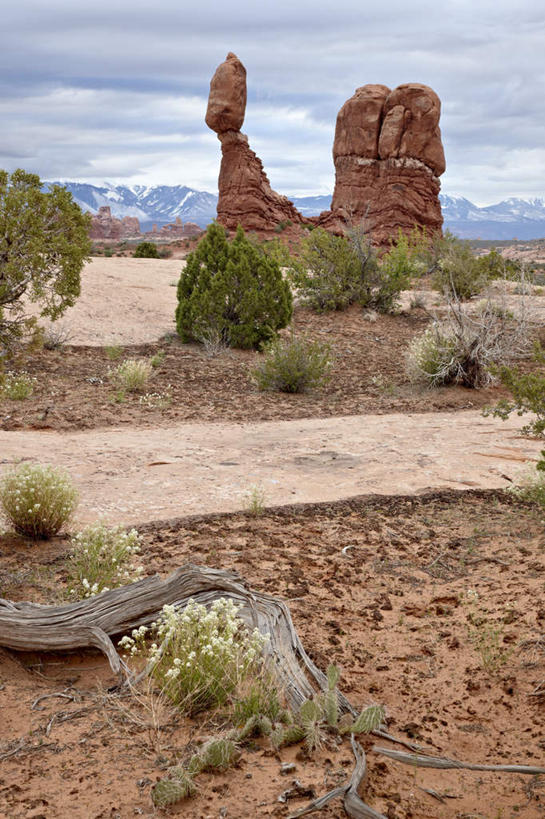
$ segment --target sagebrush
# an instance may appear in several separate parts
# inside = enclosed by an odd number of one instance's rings
[[[333,364],[332,354],[330,345],[301,336],[293,336],[286,339],[277,339],[265,347],[260,361],[251,370],[252,377],[260,390],[293,393],[300,393],[321,387],[327,380]]]

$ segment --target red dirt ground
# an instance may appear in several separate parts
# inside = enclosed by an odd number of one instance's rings
[[[287,599],[303,644],[320,668],[334,661],[342,667],[341,689],[358,707],[373,701],[385,705],[390,733],[421,745],[429,752],[474,762],[543,764],[545,757],[545,700],[531,695],[545,678],[545,543],[543,511],[496,491],[435,492],[422,497],[358,498],[331,504],[271,509],[258,518],[243,514],[196,517],[142,525],[145,570],[165,574],[187,561],[238,571],[250,586]],[[107,663],[95,652],[78,652],[71,655],[20,654],[0,652],[0,703],[2,718],[0,808],[1,817],[122,817],[157,814],[150,802],[150,787],[171,763],[184,758],[197,741],[217,731],[217,725],[190,721],[159,713],[155,722],[145,708],[105,690],[113,681]],[[545,777],[459,771],[415,770],[368,752],[369,778],[363,798],[390,819],[534,818],[545,816]],[[306,801],[298,798],[284,805],[276,801],[294,777],[320,795],[347,778],[353,766],[348,745],[330,743],[312,760],[295,747],[273,755],[262,740],[244,751],[239,765],[224,775],[201,775],[198,795],[171,808],[167,813],[199,819],[214,817],[286,816]],[[64,584],[63,562],[68,544],[63,537],[37,544],[6,535],[0,538],[0,586],[3,596],[52,602],[58,599]],[[469,634],[476,608],[486,620],[481,629],[498,665],[487,670]],[[57,692],[75,696],[75,701],[50,697],[31,710],[36,697]],[[280,762],[294,759],[297,769],[290,777],[280,775]],[[337,802],[321,815],[339,818],[343,811]],[[469,588],[479,595],[475,604],[467,596]]]

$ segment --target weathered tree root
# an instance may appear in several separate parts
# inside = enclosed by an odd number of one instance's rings
[[[128,668],[117,652],[111,638],[128,633],[142,625],[148,625],[157,620],[165,603],[184,607],[190,599],[206,605],[221,597],[229,597],[242,607],[239,614],[249,627],[256,627],[270,638],[265,647],[265,657],[285,693],[290,707],[296,709],[319,690],[327,690],[327,676],[313,664],[301,644],[286,604],[272,596],[248,590],[237,573],[185,564],[164,580],[156,575],[75,603],[56,607],[26,602],[16,603],[0,598],[0,646],[22,651],[65,651],[88,647],[98,648],[108,659],[112,670],[126,685],[134,681]],[[351,744],[357,763],[348,783],[315,800],[291,816],[298,817],[321,809],[333,799],[342,797],[345,812],[355,819],[381,819],[381,815],[362,802],[357,791],[366,777],[366,759],[363,749],[351,735]],[[509,772],[535,775],[545,773],[545,768],[513,765],[478,765],[415,753],[408,753],[375,746],[374,751],[403,763],[415,766]],[[382,726],[374,735],[419,751],[419,747],[390,736]],[[357,716],[357,711],[343,695],[338,695],[340,712]]]
[[[545,768],[536,766],[516,765],[511,764],[505,765],[493,765],[463,762],[445,757],[439,757],[421,754],[403,752],[378,746],[373,746],[373,751],[405,764],[415,767],[421,767],[441,769],[463,769],[477,771],[512,773],[535,776],[534,775],[545,774]]]
[[[236,573],[185,564],[164,580],[155,575],[84,600],[62,606],[48,606],[26,602],[16,603],[0,598],[0,645],[22,651],[63,651],[95,646],[106,655],[114,673],[124,679],[129,677],[128,669],[118,654],[111,639],[157,620],[165,603],[184,607],[190,598],[205,605],[220,597],[228,597],[242,606],[239,615],[247,624],[271,636],[265,648],[265,655],[285,692],[290,707],[297,708],[307,699],[328,686],[326,676],[308,657],[295,630],[288,607],[281,601],[269,595],[247,590]],[[340,712],[358,714],[345,697],[339,694]]]
[[[383,815],[376,812],[362,801],[358,794],[358,789],[365,780],[367,772],[366,758],[363,749],[351,734],[350,738],[353,752],[356,760],[356,765],[349,781],[346,786],[338,787],[321,797],[314,800],[306,806],[291,814],[287,819],[293,819],[322,809],[332,800],[341,797],[343,798],[343,805],[347,815],[356,819],[384,819]]]

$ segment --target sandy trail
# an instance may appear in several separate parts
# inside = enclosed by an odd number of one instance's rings
[[[119,258],[93,258],[84,268],[81,275],[81,294],[74,306],[68,309],[52,328],[61,327],[67,331],[69,344],[97,346],[118,344],[124,345],[154,342],[166,334],[175,332],[176,285],[185,262],[178,259],[157,260],[123,257]],[[51,324],[42,318],[41,323],[47,329]]]
[[[248,424],[182,424],[162,429],[112,428],[61,434],[45,431],[0,432],[0,472],[22,459],[51,463],[68,469],[80,489],[82,499],[77,515],[78,522],[89,522],[102,515],[108,521],[128,524],[193,514],[244,509],[247,493],[253,485],[264,489],[267,505],[336,500],[360,494],[414,494],[429,488],[492,488],[506,486],[528,460],[536,460],[543,443],[520,437],[521,418],[504,421],[482,417],[477,411],[456,413],[369,415]]]

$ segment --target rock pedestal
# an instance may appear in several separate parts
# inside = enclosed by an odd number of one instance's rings
[[[271,187],[261,161],[249,146],[247,136],[240,132],[244,118],[246,101],[246,70],[235,54],[229,53],[226,59],[217,69],[211,81],[206,121],[207,125],[216,132],[221,143],[222,157],[219,179],[219,197],[217,211],[218,221],[229,229],[235,229],[240,224],[245,230],[272,231],[278,223],[290,221],[295,224],[303,222],[303,218],[292,203],[285,197],[275,192]]]

